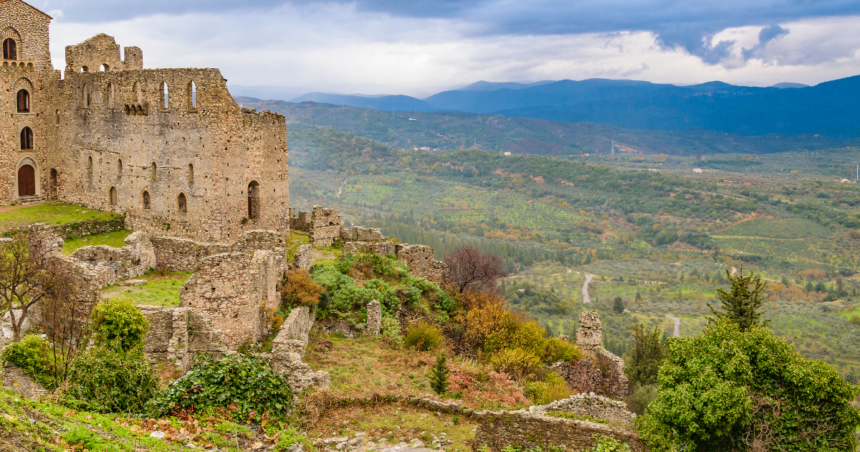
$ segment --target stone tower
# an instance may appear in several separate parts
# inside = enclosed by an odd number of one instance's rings
[[[579,320],[579,328],[576,334],[576,343],[579,348],[585,351],[589,351],[602,346],[602,324],[599,315],[596,311],[588,311],[581,313]]]

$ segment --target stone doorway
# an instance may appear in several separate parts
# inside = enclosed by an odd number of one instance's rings
[[[35,169],[29,165],[22,165],[18,171],[18,186],[19,196],[32,196],[36,195],[36,190]]]

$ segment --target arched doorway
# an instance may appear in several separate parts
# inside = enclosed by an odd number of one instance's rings
[[[110,206],[116,206],[118,203],[118,193],[116,187],[111,187],[109,191],[109,202]]]
[[[248,218],[251,219],[259,218],[260,212],[260,183],[254,181],[249,184],[248,189]]]
[[[36,186],[35,171],[34,167],[28,164],[25,164],[20,167],[18,171],[18,196],[31,196],[36,195]]]

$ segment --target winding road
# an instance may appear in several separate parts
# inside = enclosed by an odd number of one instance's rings
[[[593,279],[595,275],[585,273],[586,280],[585,281],[582,290],[583,299],[583,303],[589,303],[591,302],[590,297],[588,293],[588,286],[589,282]]]
[[[664,316],[674,321],[674,337],[680,337],[680,327],[681,319],[679,318],[668,315]]]

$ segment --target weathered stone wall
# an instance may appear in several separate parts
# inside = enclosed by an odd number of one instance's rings
[[[380,229],[376,228],[366,228],[358,226],[354,226],[349,228],[342,228],[340,238],[345,241],[376,242],[386,240]]]
[[[638,433],[593,422],[554,417],[522,411],[500,412],[480,412],[480,422],[472,446],[472,451],[488,450],[494,452],[499,452],[510,446],[524,450],[552,445],[561,447],[569,451],[589,450],[595,446],[594,436],[598,434],[612,437],[629,445],[633,452],[641,452],[649,450],[639,441]]]
[[[328,387],[331,383],[331,377],[329,373],[322,371],[313,371],[310,366],[302,361],[309,338],[310,331],[313,326],[315,315],[306,307],[299,307],[292,310],[272,344],[272,352],[268,356],[274,371],[278,374],[285,376],[294,392],[300,392],[311,387]]]
[[[547,405],[535,406],[529,408],[529,412],[544,414],[555,411],[565,412],[580,415],[584,415],[593,418],[607,420],[611,426],[623,426],[631,429],[634,425],[635,414],[627,410],[627,405],[623,402],[614,400],[592,393],[582,393],[576,394],[566,399],[562,399],[551,403]]]
[[[625,374],[625,365],[623,360],[602,347],[602,325],[597,311],[585,311],[580,316],[580,329],[576,332],[577,345],[584,353],[584,358],[574,363],[557,363],[550,367],[554,371],[558,372],[568,383],[571,388],[581,393],[587,393],[591,392],[618,400],[625,400],[629,394],[628,380]]]
[[[314,206],[311,214],[309,236],[313,245],[320,246],[330,246],[334,241],[340,237],[341,230],[343,223],[343,216],[333,209]]]
[[[140,309],[149,320],[151,326],[145,338],[145,352],[150,363],[155,364],[161,361],[168,361],[185,371],[189,369],[195,356],[199,353],[206,353],[217,358],[227,354],[230,350],[225,343],[223,332],[215,327],[206,313],[188,308],[166,308],[158,306],[139,305]]]
[[[197,242],[192,240],[175,237],[164,236],[151,238],[155,252],[157,264],[157,268],[172,271],[194,271],[199,268],[205,258],[217,254],[233,252],[250,253],[256,250],[283,250],[286,245],[286,241],[281,234],[276,231],[253,230],[243,233],[234,244],[221,243]]]
[[[200,266],[180,290],[180,307],[187,307],[206,313],[212,321],[224,334],[225,344],[229,349],[234,350],[245,344],[258,341],[268,333],[267,315],[266,310],[275,310],[281,300],[276,288],[283,275],[285,268],[283,258],[268,250],[257,250],[252,257],[245,253],[223,253],[204,258]]]
[[[3,366],[2,381],[2,385],[4,389],[11,390],[16,396],[24,398],[33,399],[47,394],[49,392],[32,378],[24,373],[22,369],[8,362],[4,362]]]
[[[273,352],[276,351],[286,353],[295,353],[303,357],[309,340],[309,333],[313,325],[315,319],[315,315],[306,305],[292,310],[282,325],[277,336],[272,342]]]
[[[366,307],[367,318],[365,328],[365,334],[373,336],[376,336],[380,334],[381,327],[382,313],[381,303],[377,300],[372,300]]]
[[[292,264],[293,268],[308,270],[311,268],[313,259],[313,250],[312,245],[308,244],[300,246],[294,255]]]
[[[142,51],[136,47],[125,47],[125,60],[121,60],[120,47],[113,38],[105,34],[99,34],[79,44],[67,46],[65,50],[66,73],[85,72],[112,71],[142,69]]]
[[[126,238],[124,248],[114,248],[107,245],[83,247],[74,252],[70,257],[95,265],[101,263],[110,267],[115,273],[115,279],[122,280],[133,278],[144,274],[148,270],[156,267],[156,258],[153,246],[147,234],[139,231],[133,233]]]
[[[395,254],[395,244],[389,240],[384,241],[372,242],[357,241],[343,243],[343,254],[354,254],[363,253],[383,255],[390,255]]]
[[[434,259],[434,250],[428,246],[424,245],[419,245],[397,244],[395,250],[397,259],[402,262],[408,267],[411,274],[434,282],[441,283],[446,279],[446,275],[447,269],[444,263]]]

